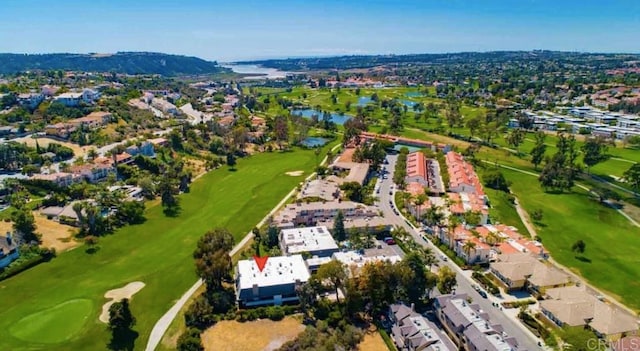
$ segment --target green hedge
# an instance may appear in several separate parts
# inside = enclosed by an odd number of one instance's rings
[[[0,281],[11,277],[19,273],[37,265],[43,262],[51,260],[55,255],[55,250],[43,249],[37,248],[37,249],[19,253],[21,256],[16,261],[12,262],[9,266],[4,268],[0,270]]]
[[[379,327],[378,330],[383,340],[387,347],[390,351],[396,351],[397,349],[393,341],[389,335],[384,329]]]
[[[491,279],[490,279],[485,275],[479,272],[473,272],[472,274],[472,278],[479,282],[488,292],[494,295],[499,294],[500,290],[499,289]]]

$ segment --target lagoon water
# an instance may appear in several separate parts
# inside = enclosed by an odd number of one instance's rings
[[[318,110],[312,109],[298,109],[292,111],[292,114],[301,116],[305,118],[311,119],[313,115],[317,115],[319,120],[322,120],[323,112]],[[352,117],[347,115],[342,115],[334,113],[331,113],[331,121],[339,125],[343,125],[345,122]]]
[[[362,106],[362,107],[367,105],[368,104],[372,102],[372,101],[371,97],[365,96],[361,96],[363,97],[359,97],[358,100],[357,106]]]
[[[234,72],[240,74],[251,74],[256,75],[244,78],[246,79],[270,79],[285,78],[288,72],[281,71],[277,69],[272,68],[268,68],[257,65],[244,64],[223,64],[222,67],[229,68]]]
[[[300,143],[303,145],[307,147],[317,147],[325,145],[328,141],[328,139],[320,137],[307,137]]]

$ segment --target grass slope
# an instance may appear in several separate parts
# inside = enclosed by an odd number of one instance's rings
[[[141,225],[125,227],[113,235],[101,239],[99,252],[89,256],[82,247],[62,254],[51,262],[43,264],[0,283],[0,299],[3,307],[0,311],[0,330],[7,330],[24,317],[58,306],[72,300],[86,299],[94,303],[92,312],[74,335],[68,335],[57,344],[43,344],[40,340],[59,340],[58,330],[48,325],[41,326],[38,335],[33,335],[32,342],[26,342],[12,335],[6,335],[0,339],[0,350],[103,350],[109,338],[106,326],[98,321],[100,307],[106,300],[103,296],[107,290],[121,287],[132,281],[143,281],[146,285],[132,300],[132,311],[138,322],[134,329],[141,334],[135,344],[137,350],[143,349],[154,324],[159,318],[196,280],[191,254],[199,237],[212,227],[226,226],[239,240],[286,194],[305,177],[285,176],[286,171],[305,170],[308,175],[318,161],[313,151],[297,151],[287,153],[274,153],[260,154],[239,162],[238,171],[232,172],[224,168],[207,174],[193,184],[190,193],[181,196],[182,212],[177,218],[166,218],[157,202],[147,209],[147,222]],[[67,324],[75,318],[85,318],[72,311],[60,311],[56,313],[67,314]]]
[[[640,229],[631,225],[626,219],[614,210],[597,203],[582,189],[575,188],[572,193],[557,194],[545,193],[540,189],[537,178],[512,171],[502,170],[505,177],[512,182],[511,189],[517,196],[523,208],[529,212],[542,207],[544,212],[543,225],[538,227],[538,232],[545,246],[550,252],[552,257],[560,263],[578,272],[590,282],[620,298],[622,302],[636,310],[640,310],[640,296],[637,292],[640,287],[640,283],[637,279],[640,275],[640,257],[635,250],[640,234]],[[586,252],[578,257],[571,249],[572,244],[581,238],[586,244]]]

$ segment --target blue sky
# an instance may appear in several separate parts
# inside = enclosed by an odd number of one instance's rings
[[[640,52],[640,1],[549,0],[416,0],[400,1],[378,0],[357,1],[353,0],[306,0],[219,1],[215,0],[127,0],[86,0],[82,1],[2,0],[0,11],[0,52],[38,53],[57,52],[82,52],[154,51],[190,55],[222,61],[262,58],[348,54],[429,53],[471,51],[548,49],[555,50],[605,52]]]

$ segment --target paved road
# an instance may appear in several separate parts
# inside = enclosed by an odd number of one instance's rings
[[[162,339],[170,325],[184,305],[203,283],[201,279],[200,279],[194,283],[194,284],[156,323],[153,328],[144,351],[154,351]],[[295,188],[285,196],[256,226],[259,228],[279,209],[293,196],[297,193],[297,189]],[[240,242],[236,244],[230,252],[231,256],[235,255],[239,250],[243,249],[248,242],[253,238],[253,233],[250,231]],[[315,177],[315,173],[313,173],[303,180],[307,181]],[[324,165],[329,161],[326,155],[320,164]],[[341,145],[337,145],[330,151],[335,152]]]
[[[474,302],[480,306],[482,310],[488,313],[492,322],[501,324],[508,335],[515,337],[523,348],[529,350],[539,350],[542,348],[537,345],[538,339],[512,316],[492,305],[493,302],[501,303],[501,300],[489,294],[489,298],[482,298],[472,286],[472,284],[477,284],[469,277],[470,273],[465,274],[461,268],[449,261],[444,261],[440,259],[445,255],[431,243],[424,240],[413,226],[411,225],[400,215],[395,215],[393,205],[389,202],[394,196],[389,194],[395,192],[395,187],[392,181],[397,155],[390,155],[386,158],[390,161],[385,167],[389,173],[387,179],[382,179],[380,186],[380,196],[379,206],[385,217],[392,224],[404,227],[411,235],[415,241],[425,247],[430,249],[436,254],[436,258],[440,267],[447,266],[457,273],[457,282],[456,293],[465,293],[472,298]]]

